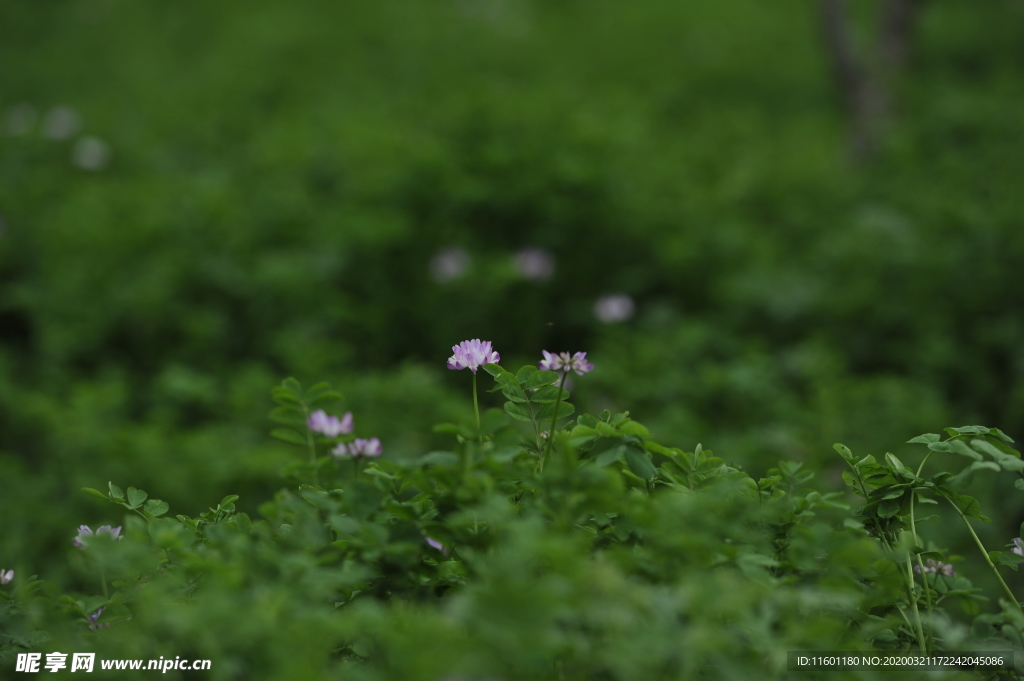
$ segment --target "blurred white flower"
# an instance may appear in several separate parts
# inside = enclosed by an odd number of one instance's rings
[[[5,572],[3,569],[0,569],[0,584],[7,584],[13,581],[14,577],[14,570],[9,570]]]
[[[515,265],[519,273],[528,280],[540,282],[547,280],[555,273],[555,258],[551,253],[543,249],[534,247],[526,247],[519,250],[514,257]]]
[[[597,299],[593,308],[595,316],[603,323],[615,323],[624,321],[630,319],[633,315],[635,311],[635,305],[632,297],[624,293],[617,293],[603,296]]]
[[[6,117],[6,129],[8,133],[13,136],[20,136],[29,133],[35,125],[37,117],[37,113],[33,106],[26,103],[21,103],[8,110]]]
[[[436,282],[445,283],[460,278],[468,268],[470,261],[470,256],[465,250],[459,247],[448,247],[438,252],[432,259],[430,263],[430,272]]]
[[[66,106],[58,106],[48,111],[43,121],[43,134],[48,138],[55,140],[61,140],[68,139],[76,134],[79,129],[79,116],[75,110]]]
[[[110,148],[104,141],[96,137],[86,136],[77,141],[72,151],[72,163],[80,168],[91,171],[102,170],[110,161]]]

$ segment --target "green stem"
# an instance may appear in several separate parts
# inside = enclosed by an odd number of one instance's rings
[[[923,653],[927,652],[926,642],[925,640],[919,611],[917,607],[917,601],[914,591],[915,583],[910,556],[908,554],[907,559],[907,570],[904,576],[906,581],[906,585],[908,590],[908,599],[915,616],[917,635],[920,649]],[[885,539],[880,537],[881,543],[887,549],[895,563],[895,551],[890,543]],[[899,612],[906,622],[909,627],[914,628],[914,626],[909,620],[904,612],[898,608]]]
[[[915,513],[916,490],[911,489],[911,497],[909,513],[910,519],[910,527],[915,548],[921,547],[918,536],[916,532]]]
[[[103,594],[105,598],[109,599],[108,588],[105,571],[105,567],[100,563],[100,570],[102,586],[103,590]]]
[[[929,612],[933,610],[929,588],[923,563],[918,552],[915,556],[922,580],[922,586],[926,600],[926,604]],[[910,526],[914,542],[915,548],[924,548],[920,545],[916,531],[915,512],[916,490],[911,490],[910,517]],[[920,476],[920,467],[918,471],[918,476]]]
[[[922,461],[916,473],[917,477],[920,477],[924,466],[931,454],[931,450],[929,450],[925,457]]]
[[[911,606],[913,611],[914,617],[920,649],[922,653],[927,653],[927,649],[926,640],[924,636],[923,627],[917,603],[917,599],[914,592],[915,582],[913,574],[912,563],[909,553],[906,558],[906,575],[908,582],[908,588]]]
[[[548,441],[545,448],[544,453],[541,458],[541,470],[543,469],[543,465],[547,455],[550,451],[552,447],[555,434],[555,427],[557,420],[558,413],[562,399],[563,388],[568,376],[568,369],[566,369],[559,384],[559,392],[554,409],[550,429],[549,427]]]
[[[313,486],[319,487],[316,454],[316,449],[312,431],[307,425],[306,432],[307,443],[310,450],[312,475],[313,475]],[[308,407],[303,400],[302,406],[307,424],[310,416],[310,412]]]
[[[473,399],[478,435],[478,441],[481,445],[483,441],[481,429],[481,421],[479,412],[477,386],[477,378],[475,373],[473,373]]]
[[[989,567],[997,579],[1010,600],[1017,608],[1020,613],[1024,616],[1024,610],[998,571],[996,567],[992,562],[990,556],[969,522],[968,518],[964,514],[954,502],[947,498],[965,524]]]

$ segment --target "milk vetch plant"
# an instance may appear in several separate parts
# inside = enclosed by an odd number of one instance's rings
[[[507,371],[489,344],[478,340],[454,346],[448,366],[493,378],[493,389],[474,392],[473,422],[437,424],[440,448],[400,455],[383,445],[388,433],[358,434],[359,408],[339,410],[343,395],[324,382],[307,389],[291,377],[272,390],[274,436],[296,448],[276,494],[250,502],[251,518],[233,494],[198,515],[168,515],[168,504],[135,487],[86,490],[125,516],[75,538],[86,550],[68,549],[76,581],[61,590],[32,578],[0,590],[0,665],[25,651],[94,649],[111,657],[154,657],[177,653],[214,661],[208,678],[441,681],[445,679],[667,681],[701,678],[787,678],[787,651],[915,652],[1019,650],[1024,623],[1018,602],[1003,580],[994,600],[973,584],[970,564],[926,536],[922,506],[943,502],[966,523],[982,519],[980,504],[963,490],[975,471],[1019,474],[1024,468],[1008,437],[995,429],[968,427],[913,439],[930,452],[914,471],[892,455],[858,457],[836,444],[848,468],[843,477],[861,504],[851,509],[850,494],[822,483],[804,462],[784,461],[755,477],[700,444],[684,448],[661,444],[629,412],[575,413],[565,379],[598,370],[583,352],[543,352],[540,364]],[[972,679],[1019,674],[1021,660],[1007,658],[1002,666],[941,672],[941,678]],[[987,570],[1013,570],[1023,560],[1019,540],[1007,539],[1007,550],[983,552]],[[931,454],[967,457],[966,471],[922,475]],[[915,669],[903,669],[904,678],[938,678]]]

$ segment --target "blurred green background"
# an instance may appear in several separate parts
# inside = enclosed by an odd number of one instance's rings
[[[540,350],[585,350],[597,369],[575,383],[574,400],[580,410],[627,409],[661,442],[690,450],[697,442],[757,475],[780,459],[803,461],[823,473],[822,489],[842,489],[836,440],[860,454],[892,452],[917,462],[907,438],[945,426],[981,423],[1024,440],[1024,234],[1020,199],[1024,178],[1024,1],[972,3],[935,0],[921,8],[904,74],[888,80],[895,107],[871,159],[849,154],[849,127],[814,3],[476,0],[313,4],[264,1],[7,0],[0,5],[0,480],[0,566],[58,578],[76,525],[120,522],[79,488],[134,485],[170,502],[172,513],[197,514],[230,492],[250,514],[281,483],[277,472],[297,454],[268,436],[269,389],[287,376],[340,386],[362,436],[380,436],[387,456],[409,456],[443,444],[431,423],[472,418],[468,374],[444,369],[452,345],[469,338],[491,340],[509,368],[540,360]],[[1011,481],[986,478],[973,489],[995,521],[983,537],[997,549],[1016,535],[1024,507]],[[875,2],[854,17],[866,58],[872,58]]]

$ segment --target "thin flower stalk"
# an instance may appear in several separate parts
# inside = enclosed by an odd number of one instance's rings
[[[461,342],[458,346],[452,346],[453,354],[448,360],[447,367],[451,370],[458,370],[469,368],[473,374],[473,400],[478,436],[478,440],[482,445],[483,439],[478,402],[478,395],[476,375],[478,368],[486,364],[497,364],[500,360],[500,355],[493,349],[490,341],[482,341],[478,338]]]
[[[957,505],[957,504],[947,498],[968,529],[971,535],[990,569],[993,573],[1010,600],[1022,615],[1024,615],[1024,609],[1022,609],[1020,603],[1008,586],[991,559],[988,552],[978,537],[966,516]]]

